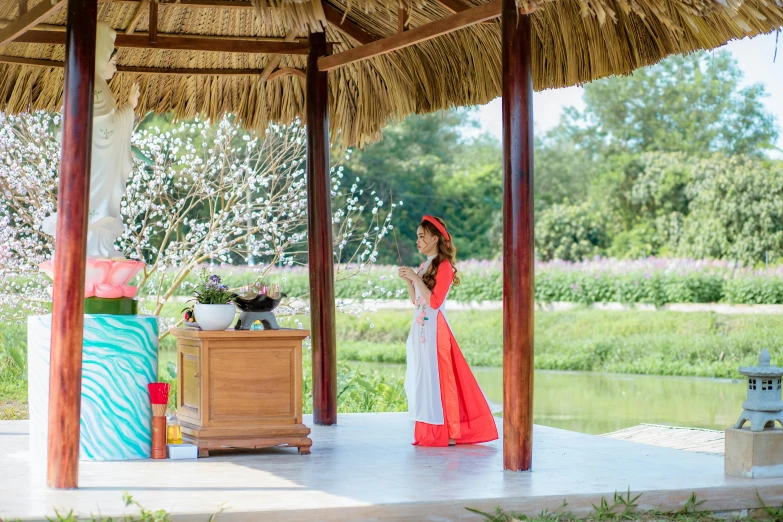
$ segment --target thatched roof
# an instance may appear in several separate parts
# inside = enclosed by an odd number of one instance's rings
[[[270,122],[287,122],[304,115],[304,73],[307,32],[325,30],[334,54],[398,33],[398,0],[335,0],[321,1],[263,0],[225,0],[184,0],[158,4],[157,45],[146,45],[150,5],[147,0],[99,1],[99,19],[107,22],[120,33],[135,34],[117,42],[119,73],[111,84],[121,100],[133,81],[142,83],[138,113],[172,111],[176,117],[188,118],[201,114],[214,119],[227,111],[236,114],[245,126],[262,129]],[[520,0],[519,5],[532,14],[534,88],[538,90],[570,86],[614,74],[625,74],[673,54],[718,47],[730,40],[767,33],[783,26],[783,0]],[[412,113],[485,103],[501,94],[500,25],[497,17],[402,49],[329,70],[331,137],[344,146],[377,140],[384,124]],[[0,109],[16,112],[34,109],[59,110],[62,102],[64,46],[55,43],[64,41],[65,8],[46,13],[36,26],[0,50],[0,92]],[[416,0],[403,6],[413,29],[484,3],[480,0]],[[255,40],[245,48],[232,39],[195,44],[165,38],[182,34]],[[19,0],[0,0],[0,26],[11,26],[18,16]],[[272,38],[286,54],[261,54],[267,48],[257,40]],[[174,47],[217,48],[221,51],[170,49]],[[28,14],[35,10],[36,0],[27,5]],[[157,74],[173,68],[175,74]]]

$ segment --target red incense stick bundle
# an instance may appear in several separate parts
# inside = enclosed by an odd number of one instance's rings
[[[165,417],[167,407],[170,388],[170,384],[166,383],[156,383],[158,382],[148,384],[148,388],[153,412],[153,416],[160,417]]]
[[[152,408],[153,417],[152,420],[152,459],[166,459],[166,420],[165,415],[167,407],[170,388],[169,383],[150,383],[148,386]]]

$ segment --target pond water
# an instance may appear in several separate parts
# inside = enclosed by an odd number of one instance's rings
[[[602,434],[645,423],[724,430],[735,422],[742,410],[741,405],[746,395],[745,382],[719,379],[579,372],[568,372],[536,370],[535,375],[534,406],[534,423],[590,434]],[[474,374],[496,411],[500,411],[502,403],[502,368],[472,367]],[[403,377],[405,365],[351,362],[351,366],[391,373]],[[167,361],[174,361],[174,352],[162,351],[160,355],[160,367],[165,368]]]
[[[672,425],[722,430],[734,424],[742,410],[741,405],[746,395],[745,382],[719,379],[635,375],[584,372],[535,371],[534,395],[534,423],[591,434],[602,434],[644,423]],[[501,409],[502,399],[502,368],[474,367],[472,371],[494,408]],[[405,365],[353,363],[366,369],[372,369],[404,375]]]

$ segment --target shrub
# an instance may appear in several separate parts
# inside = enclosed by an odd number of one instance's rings
[[[578,262],[554,261],[536,263],[535,297],[538,302],[571,302],[585,304],[611,302],[652,304],[659,306],[669,303],[783,304],[783,267],[755,270],[741,267],[733,262],[650,258],[636,261],[605,259]],[[450,290],[449,299],[454,302],[499,301],[503,297],[502,266],[499,261],[468,261],[458,263],[461,285]],[[335,281],[335,297],[340,300],[391,299],[407,299],[405,284],[396,275],[396,267],[378,266],[363,277],[354,277]],[[278,270],[266,282],[280,284],[282,291],[290,295],[306,295],[309,291],[309,277],[305,267]],[[237,288],[255,279],[252,267],[223,267],[215,270],[229,287]],[[182,287],[181,295],[190,295],[195,279]]]

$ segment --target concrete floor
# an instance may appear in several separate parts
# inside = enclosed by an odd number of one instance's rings
[[[501,443],[433,449],[410,446],[412,427],[405,414],[340,414],[338,426],[313,428],[313,455],[299,457],[292,448],[226,453],[195,461],[168,461],[82,462],[80,466],[80,489],[71,491],[47,490],[43,466],[33,461],[28,450],[27,421],[0,421],[0,519],[42,520],[58,511],[73,509],[78,515],[101,514],[105,516],[135,512],[125,507],[121,497],[126,490],[147,509],[167,509],[182,520],[205,520],[221,510],[218,521],[413,520],[480,520],[465,507],[491,511],[496,507],[531,514],[546,508],[556,509],[567,499],[569,512],[586,513],[603,495],[611,502],[614,492],[643,493],[637,502],[642,509],[679,510],[694,491],[698,500],[707,500],[701,509],[734,510],[757,506],[756,490],[769,505],[783,505],[783,479],[750,480],[724,476],[722,456],[683,451],[535,426],[533,473],[503,472]]]

